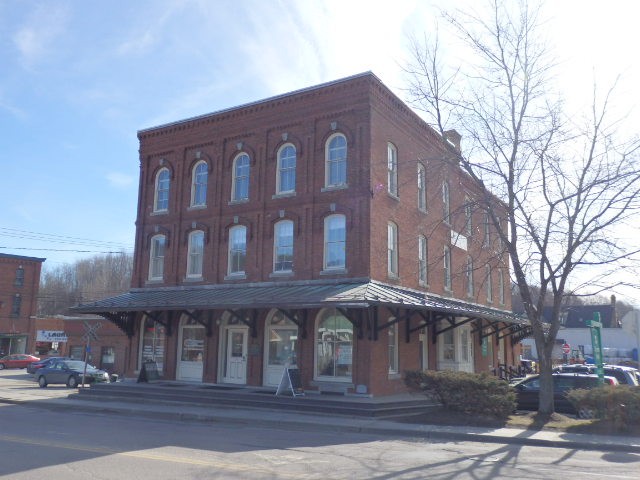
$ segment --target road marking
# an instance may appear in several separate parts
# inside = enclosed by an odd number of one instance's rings
[[[243,472],[266,473],[272,475],[277,474],[273,469],[240,465],[233,463],[211,460],[202,460],[184,457],[172,456],[162,453],[155,453],[138,451],[134,452],[119,451],[104,447],[93,447],[68,443],[40,440],[8,435],[0,435],[0,441],[29,445],[88,452],[104,455],[114,455],[133,458],[208,467],[213,467],[230,471]],[[279,471],[277,473],[278,478],[312,478],[301,473],[289,474]]]

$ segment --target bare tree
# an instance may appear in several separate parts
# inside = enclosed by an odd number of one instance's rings
[[[65,264],[52,269],[45,269],[42,275],[39,292],[39,315],[67,314],[69,308],[80,303],[102,299],[128,291],[130,286],[133,263],[132,254],[114,254],[100,255],[85,259],[79,260],[72,264]]]
[[[468,139],[464,154],[451,156],[486,193],[477,205],[485,211],[510,259],[513,279],[522,298],[524,311],[532,326],[541,370],[540,413],[553,414],[552,353],[560,323],[565,293],[574,294],[589,287],[591,294],[615,289],[622,281],[613,274],[623,268],[632,268],[637,251],[617,240],[619,229],[625,228],[639,207],[640,174],[637,155],[638,139],[622,141],[617,138],[619,123],[609,121],[612,89],[600,100],[594,87],[590,116],[581,123],[563,111],[563,104],[553,88],[554,63],[540,35],[542,22],[540,6],[531,7],[525,2],[504,2],[493,0],[483,14],[468,12],[444,13],[444,17],[468,49],[464,64],[452,69],[441,62],[438,40],[412,40],[411,62],[405,68],[409,78],[409,95],[416,106],[423,110],[446,142],[446,118]],[[544,305],[553,306],[548,324],[542,316]],[[506,218],[500,218],[500,205],[506,206]]]

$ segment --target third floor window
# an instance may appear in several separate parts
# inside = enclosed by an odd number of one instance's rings
[[[284,193],[295,192],[296,176],[296,150],[294,146],[290,144],[287,144],[280,148],[278,155],[278,162],[277,169],[278,173],[277,180],[277,194]]]
[[[156,174],[154,202],[154,212],[168,211],[170,184],[170,173],[167,168],[163,168]]]
[[[249,196],[250,165],[250,158],[245,152],[236,157],[233,163],[233,174],[232,197],[232,201],[243,201],[248,200]]]
[[[207,187],[208,177],[208,167],[206,162],[199,162],[193,170],[192,178],[191,201],[191,206],[205,206],[206,204]]]
[[[347,144],[346,137],[341,134],[335,134],[327,140],[326,151],[326,157],[325,186],[328,187],[342,186],[347,184]]]

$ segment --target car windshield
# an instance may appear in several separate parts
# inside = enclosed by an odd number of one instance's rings
[[[68,368],[73,369],[79,370],[83,370],[84,368],[85,363],[82,361],[70,360],[65,362]],[[90,364],[89,366],[87,363],[87,369],[93,368]]]

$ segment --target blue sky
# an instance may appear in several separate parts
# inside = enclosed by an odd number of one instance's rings
[[[143,128],[211,112],[370,70],[403,99],[404,80],[401,67],[407,57],[407,34],[433,30],[439,5],[477,5],[477,1],[451,0],[338,1],[278,0],[114,0],[107,2],[84,0],[31,1],[23,0],[0,0],[0,252],[48,258],[45,265],[55,266],[100,252],[133,249],[139,166],[136,132]],[[639,79],[636,49],[640,42],[636,21],[640,16],[640,3],[631,0],[593,1],[548,2],[548,35],[561,63],[559,82],[574,95],[567,100],[577,109],[589,102],[594,72],[604,85],[618,73],[624,74],[620,88],[626,108],[640,107]]]

